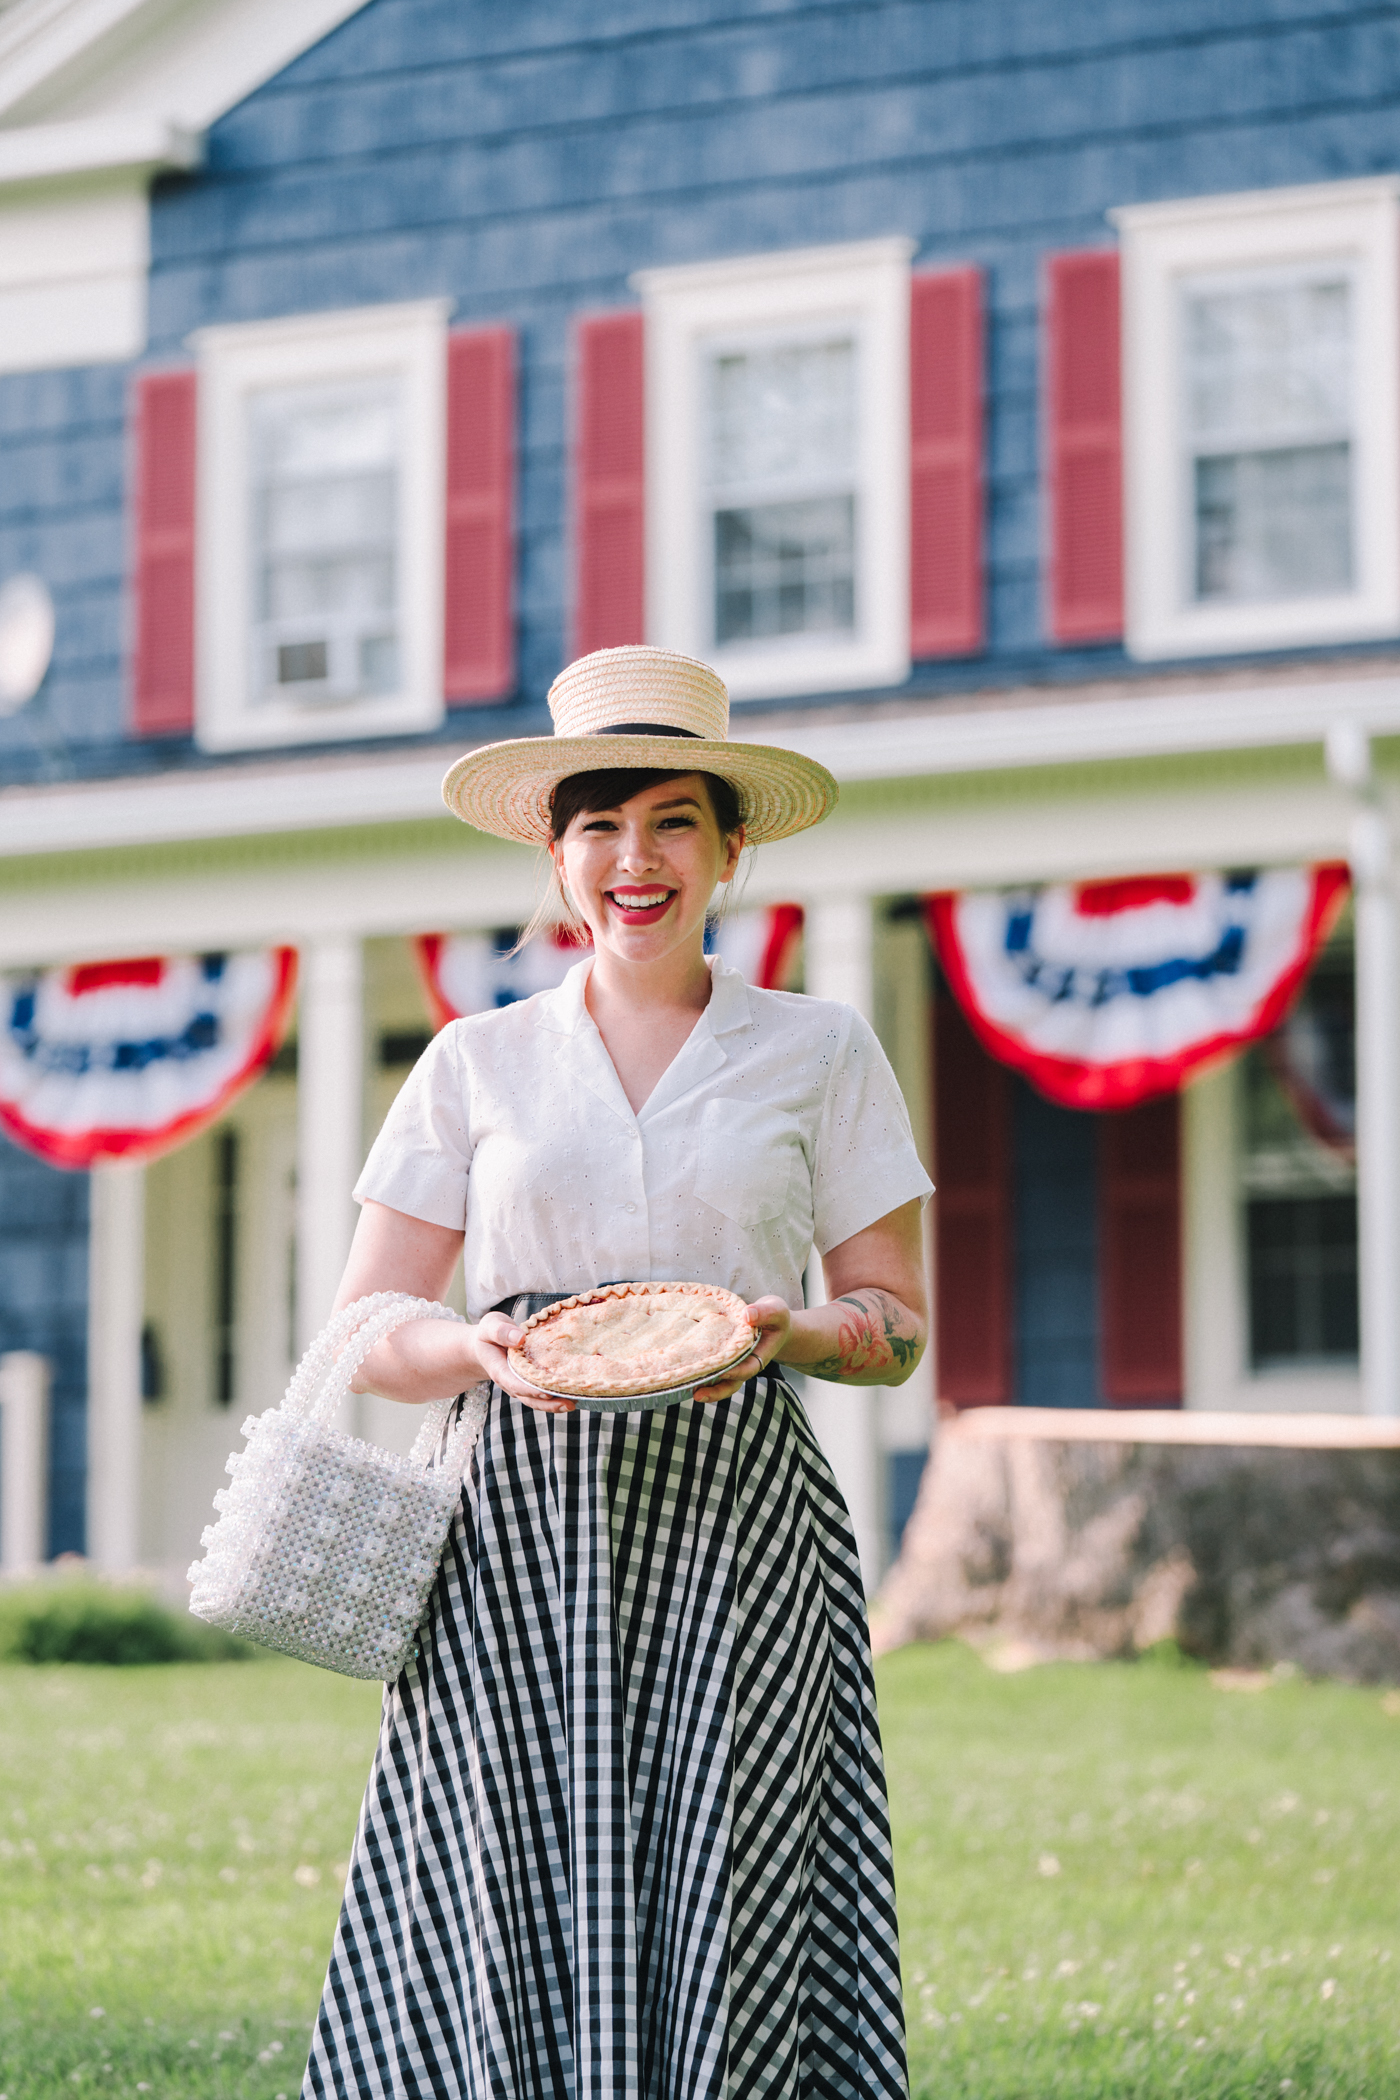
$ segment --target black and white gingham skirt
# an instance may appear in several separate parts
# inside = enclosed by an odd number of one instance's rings
[[[422,1634],[420,1657],[387,1692],[379,1737],[302,2095],[436,2100],[901,2100],[907,2091],[888,1820],[861,1585],[847,1512],[794,1393],[768,1374],[727,1403],[673,1406],[647,1414],[543,1416],[495,1391]]]

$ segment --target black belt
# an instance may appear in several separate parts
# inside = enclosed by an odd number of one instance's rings
[[[551,1305],[562,1302],[564,1298],[577,1294],[562,1292],[524,1292],[509,1295],[490,1309],[502,1313],[519,1324]],[[605,1285],[590,1288],[605,1288]]]

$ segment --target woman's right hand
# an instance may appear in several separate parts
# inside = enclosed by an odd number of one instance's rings
[[[575,1403],[540,1391],[510,1367],[507,1351],[523,1338],[523,1329],[508,1316],[498,1311],[485,1313],[472,1330],[474,1352],[481,1366],[482,1376],[535,1410],[548,1413],[565,1413],[574,1411]]]

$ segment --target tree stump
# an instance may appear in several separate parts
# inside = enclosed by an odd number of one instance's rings
[[[987,1408],[942,1422],[900,1553],[872,1612],[877,1653],[911,1640],[956,1634],[1030,1659],[1128,1657],[1166,1639],[1211,1665],[1259,1669],[1287,1663],[1311,1675],[1361,1682],[1400,1682],[1400,1423],[1350,1417]]]

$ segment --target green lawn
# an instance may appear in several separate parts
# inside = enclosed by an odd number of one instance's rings
[[[4,1665],[0,1678],[0,2092],[9,2100],[41,2100],[76,2091],[200,2100],[213,2095],[263,2100],[298,2091],[380,1708],[380,1689],[272,1658],[267,1661],[132,1667]]]
[[[959,1646],[902,1651],[880,1666],[881,1699],[893,1791],[914,2091],[930,2100],[1237,2100],[1400,2099],[1400,1701],[1392,1695],[1286,1681],[1255,1695],[1219,1692],[1200,1673],[1147,1666],[1052,1667],[999,1678]],[[258,2100],[296,2094],[377,1718],[379,1690],[274,1660],[125,1669],[75,1666],[0,1667],[0,2097],[33,2100],[75,2091]]]
[[[1162,2097],[1393,2100],[1400,2094],[1400,1702],[1395,1695],[1287,1680],[1255,1693],[1217,1690],[1203,1672],[1141,1665],[1053,1666],[999,1679],[964,1649],[951,1645],[901,1651],[881,1665],[880,1690],[892,1792],[913,2090],[923,2100],[1150,2100]]]

